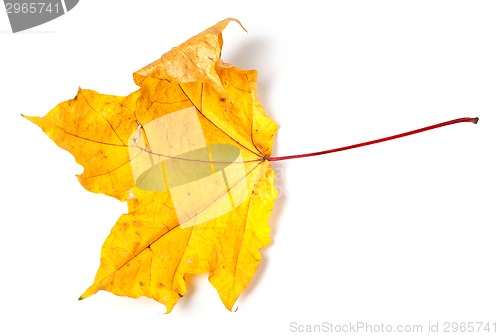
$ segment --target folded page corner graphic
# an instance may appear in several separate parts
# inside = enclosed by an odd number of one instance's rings
[[[64,1],[66,5],[66,10],[69,11],[75,7],[79,1],[80,0],[66,0]]]
[[[34,1],[20,0],[4,0],[5,7],[13,33],[19,32],[28,29],[38,26],[55,19],[63,15],[72,9],[78,4],[79,0],[38,0]]]

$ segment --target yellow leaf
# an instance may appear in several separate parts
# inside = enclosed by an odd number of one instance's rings
[[[80,298],[86,298],[101,290],[128,297],[148,296],[164,304],[168,313],[186,292],[185,274],[209,273],[209,278],[227,309],[231,310],[237,298],[251,280],[261,260],[260,249],[270,243],[268,219],[277,193],[273,185],[274,173],[268,160],[277,126],[265,113],[257,98],[257,71],[243,70],[221,61],[222,31],[232,19],[226,19],[166,53],[158,60],[134,73],[134,81],[141,88],[125,97],[111,96],[80,89],[74,99],[60,103],[44,117],[25,117],[39,126],[57,145],[73,154],[77,162],[85,168],[78,179],[87,190],[108,195],[128,203],[128,213],[120,217],[102,247],[101,263],[93,283]]]

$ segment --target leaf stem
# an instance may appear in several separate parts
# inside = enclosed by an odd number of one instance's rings
[[[450,125],[465,122],[470,122],[476,124],[480,118],[465,117],[452,120],[421,128],[407,132],[370,141],[360,143],[348,146],[327,150],[322,151],[303,154],[293,155],[274,157],[267,157],[266,159],[270,161],[280,161],[322,155],[346,150],[365,146],[387,141],[411,135]]]

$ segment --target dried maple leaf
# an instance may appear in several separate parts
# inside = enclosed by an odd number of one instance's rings
[[[85,170],[78,178],[88,191],[105,194],[127,202],[129,212],[120,217],[102,247],[101,264],[93,283],[80,298],[86,298],[101,290],[135,298],[142,296],[150,297],[164,304],[168,313],[186,292],[185,275],[207,273],[227,309],[231,310],[237,298],[250,281],[261,260],[260,249],[270,243],[268,220],[277,193],[273,185],[274,173],[269,162],[327,154],[381,142],[461,122],[477,122],[479,118],[460,118],[392,136],[349,146],[313,153],[276,157],[271,157],[273,139],[277,131],[277,125],[267,117],[256,96],[257,72],[237,68],[220,60],[223,30],[232,19],[226,19],[164,54],[160,59],[134,73],[134,80],[140,89],[125,97],[110,96],[87,90],[80,90],[75,98],[58,105],[44,117],[26,117],[37,125],[61,147],[72,153]]]
[[[44,117],[26,117],[41,128],[59,146],[73,154],[77,162],[84,167],[84,173],[78,176],[80,182],[87,190],[112,196],[128,203],[128,213],[121,216],[102,247],[101,264],[93,283],[80,298],[86,298],[101,290],[135,298],[142,296],[150,297],[164,304],[168,313],[186,292],[185,274],[209,273],[209,280],[217,290],[226,308],[231,310],[237,298],[250,281],[261,260],[260,249],[270,243],[268,220],[276,194],[273,184],[274,172],[266,159],[271,153],[273,138],[277,131],[277,125],[267,117],[256,96],[257,72],[239,69],[220,60],[223,30],[232,19],[226,19],[166,53],[157,61],[134,73],[134,81],[141,88],[125,97],[105,95],[89,90],[79,90],[76,98],[59,104]]]

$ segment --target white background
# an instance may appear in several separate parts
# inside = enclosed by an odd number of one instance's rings
[[[224,335],[291,334],[290,322],[305,324],[363,322],[393,324],[463,321],[496,322],[500,330],[499,154],[500,134],[500,3],[496,1],[173,1],[106,1],[86,0],[61,18],[24,32],[11,34],[6,13],[0,13],[0,80],[2,212],[1,220],[0,335],[147,335],[210,334]],[[191,278],[187,294],[167,316],[162,305],[148,299],[129,299],[102,292],[81,302],[76,299],[92,282],[99,263],[100,246],[126,205],[106,196],[88,193],[74,176],[82,171],[70,154],[58,148],[40,129],[22,118],[20,114],[43,116],[58,103],[74,97],[79,86],[109,94],[126,95],[136,89],[131,73],[161,56],[164,52],[226,17],[240,18],[248,34],[233,23],[226,28],[223,59],[240,67],[259,70],[261,101],[280,128],[273,154],[285,155],[322,150],[377,138],[460,117],[480,117],[480,124],[460,124],[382,144],[314,158],[275,163],[279,196],[271,220],[273,244],[263,250],[264,260],[250,285],[237,302],[238,312],[227,312],[205,275]]]

